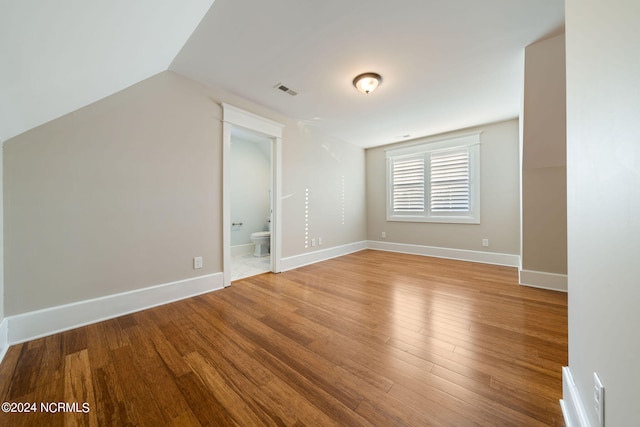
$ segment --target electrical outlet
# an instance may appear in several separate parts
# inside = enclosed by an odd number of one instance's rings
[[[489,245],[489,239],[485,238],[483,239],[482,240],[482,246],[484,247],[488,247]]]
[[[311,240],[311,246],[313,247],[317,246],[317,239],[313,238]]]
[[[594,371],[594,406],[596,413],[598,417],[600,427],[604,427],[604,387],[597,374]]]
[[[193,258],[193,268],[195,269],[199,269],[203,267],[203,263],[202,256],[198,256]]]
[[[381,238],[384,238],[382,239],[386,238],[386,232],[382,231],[381,234]]]
[[[323,244],[323,240],[322,237],[319,237],[318,240],[318,244],[319,246]]]

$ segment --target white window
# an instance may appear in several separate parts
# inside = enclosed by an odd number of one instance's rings
[[[480,223],[480,133],[443,139],[423,141],[413,145],[386,150],[387,166],[387,221],[466,223]]]

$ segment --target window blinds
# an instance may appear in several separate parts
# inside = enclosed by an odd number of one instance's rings
[[[470,155],[468,147],[463,147],[458,149],[431,153],[430,158],[430,193],[429,197],[430,205],[431,212],[469,212],[471,208],[470,165]]]
[[[393,159],[392,168],[392,180],[393,184],[392,193],[392,208],[394,212],[410,213],[415,212],[420,213],[424,212],[425,206],[425,165],[424,156]]]
[[[386,150],[386,181],[387,221],[457,223],[480,224],[480,133],[472,133],[436,140],[426,139],[430,142],[420,142]]]

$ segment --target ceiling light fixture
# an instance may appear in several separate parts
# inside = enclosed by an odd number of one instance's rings
[[[368,94],[376,89],[382,82],[382,78],[379,74],[370,72],[361,74],[355,77],[353,81],[353,85],[361,92],[365,94]]]

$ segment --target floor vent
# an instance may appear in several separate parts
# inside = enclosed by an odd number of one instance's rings
[[[298,95],[298,91],[292,89],[286,86],[281,83],[278,83],[273,87],[292,96],[294,96]]]

